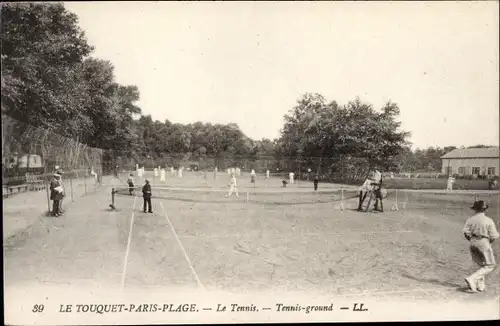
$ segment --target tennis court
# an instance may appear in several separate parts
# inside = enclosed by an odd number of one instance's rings
[[[114,288],[129,291],[150,289],[227,291],[232,293],[295,292],[311,295],[384,297],[436,299],[451,298],[471,298],[470,294],[463,292],[463,277],[473,270],[466,242],[461,233],[464,221],[472,212],[468,209],[473,198],[471,193],[436,194],[420,192],[404,192],[397,211],[389,209],[396,203],[389,192],[384,213],[356,212],[357,199],[349,197],[353,192],[338,185],[321,185],[317,193],[312,190],[312,182],[280,188],[278,178],[263,188],[261,183],[244,185],[243,177],[239,177],[240,197],[225,198],[227,179],[222,177],[210,187],[199,186],[206,180],[196,174],[165,185],[169,190],[156,196],[158,183],[153,184],[153,214],[143,213],[140,192],[134,197],[120,191],[115,198],[116,210],[110,210],[111,189],[125,186],[119,180],[100,193],[87,196],[73,205],[69,213],[58,219],[44,219],[5,246],[5,282],[13,287],[46,284],[54,284],[76,288]],[[487,292],[480,296],[491,298],[499,294],[498,269],[489,276]],[[490,204],[489,216],[498,216],[498,194],[485,193],[478,195]],[[498,243],[493,244],[498,258]],[[136,180],[136,185],[141,186],[142,180]]]
[[[417,192],[404,192],[397,211],[389,210],[395,201],[388,195],[386,213],[364,213],[355,211],[357,204],[353,189],[329,184],[318,192],[313,192],[311,181],[306,192],[306,181],[280,189],[279,180],[268,180],[267,187],[248,185],[240,186],[240,197],[225,198],[223,176],[219,185],[206,188],[192,186],[199,180],[195,177],[174,180],[185,187],[153,188],[153,214],[142,213],[142,198],[121,194],[116,197],[117,212],[123,220],[129,219],[130,225],[122,227],[129,230],[128,247],[122,282],[125,288],[164,285],[236,292],[269,290],[280,291],[301,291],[309,293],[345,295],[407,295],[413,298],[417,292],[429,298],[453,295],[460,296],[468,294],[460,292],[463,278],[470,270],[471,264],[466,244],[461,235],[462,224],[470,214],[471,194],[437,194]],[[481,194],[491,204],[490,215],[498,214],[498,199],[487,194]],[[490,294],[499,293],[493,274],[490,278]],[[339,210],[341,193],[344,188],[343,211]]]

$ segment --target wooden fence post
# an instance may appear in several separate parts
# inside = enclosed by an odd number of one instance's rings
[[[51,214],[50,199],[49,186],[48,181],[47,168],[45,163],[44,165],[44,179],[46,191],[47,199],[48,209],[48,213]]]
[[[86,171],[84,171],[84,195],[88,194],[87,193],[87,189],[86,176]]]

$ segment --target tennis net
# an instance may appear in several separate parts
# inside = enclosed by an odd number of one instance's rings
[[[283,205],[289,205],[308,204],[338,202],[358,197],[357,191],[353,190],[330,189],[328,190],[315,191],[311,189],[291,189],[287,191],[286,189],[258,189],[253,188],[243,189],[238,189],[238,197],[235,191],[228,198],[229,192],[229,188],[183,188],[161,187],[152,187],[151,192],[151,197],[155,198],[184,201],[188,202],[225,203],[231,202],[230,198],[235,202],[242,202],[262,204]],[[113,189],[113,194],[116,198],[124,196],[135,197],[143,197],[142,187],[118,187]]]

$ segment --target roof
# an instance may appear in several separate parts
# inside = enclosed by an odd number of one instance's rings
[[[485,148],[470,148],[456,149],[442,156],[441,155],[441,159],[464,158],[499,158],[499,147],[489,147]]]

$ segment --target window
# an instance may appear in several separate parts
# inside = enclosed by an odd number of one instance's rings
[[[465,175],[466,171],[466,168],[464,167],[459,167],[458,169],[458,173],[461,175]]]
[[[489,167],[488,170],[488,175],[491,176],[495,175],[495,167]]]
[[[479,175],[480,173],[480,168],[478,167],[473,167],[472,170],[472,175]]]

